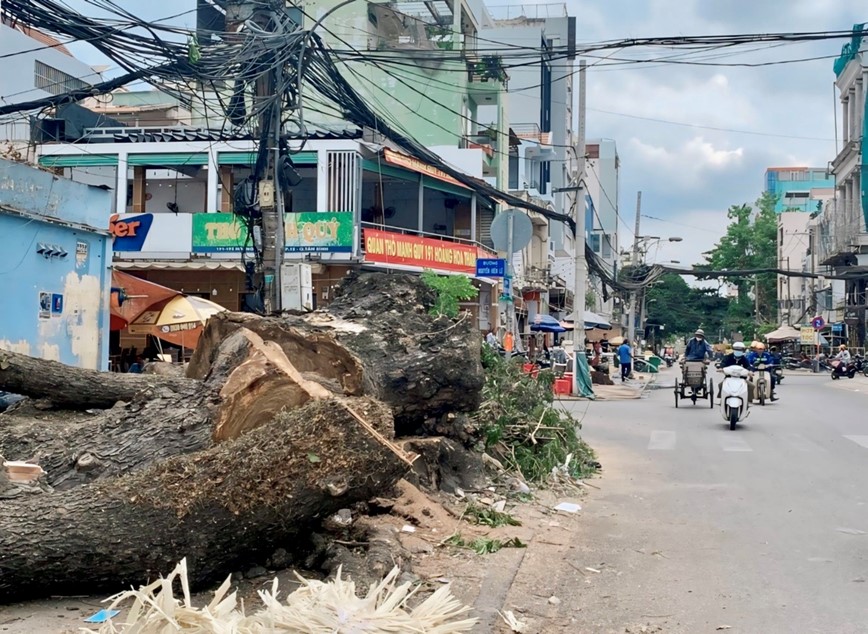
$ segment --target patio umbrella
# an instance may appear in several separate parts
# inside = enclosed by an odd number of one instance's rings
[[[612,327],[609,321],[608,321],[603,317],[591,311],[586,310],[584,313],[584,326],[585,330],[597,329],[604,330],[610,330]],[[565,321],[574,322],[575,320],[575,313],[572,313],[565,318]]]
[[[124,329],[144,312],[174,297],[182,295],[179,291],[148,281],[120,271],[114,270],[112,274],[110,313],[110,330],[115,331]]]
[[[538,332],[559,333],[566,332],[566,329],[561,325],[559,321],[549,315],[537,314],[530,326],[530,330]]]
[[[207,320],[216,313],[225,311],[225,308],[209,300],[193,296],[177,296],[149,309],[142,313],[130,323],[128,329],[131,334],[149,334],[184,348],[195,348]]]

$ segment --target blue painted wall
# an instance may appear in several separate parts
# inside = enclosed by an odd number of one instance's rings
[[[27,166],[0,161],[0,286],[3,290],[3,299],[0,305],[0,347],[38,357],[56,360],[75,366],[108,370],[109,299],[111,280],[111,242],[106,228],[111,202],[110,192],[69,181]]]
[[[821,200],[810,198],[811,189],[835,188],[835,182],[834,177],[830,175],[826,176],[824,168],[797,168],[769,169],[766,173],[766,191],[773,194],[777,197],[775,212],[780,213],[787,211],[798,211],[813,212],[818,211]],[[809,197],[788,198],[787,193],[807,193]],[[793,179],[792,174],[803,174]]]

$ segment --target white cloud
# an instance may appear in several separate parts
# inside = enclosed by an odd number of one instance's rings
[[[638,138],[631,138],[627,148],[639,162],[638,167],[658,178],[670,178],[675,179],[672,185],[680,189],[695,189],[705,185],[707,176],[741,166],[744,155],[744,148],[728,149],[720,148],[700,136],[692,138],[674,147],[658,146],[644,142]]]

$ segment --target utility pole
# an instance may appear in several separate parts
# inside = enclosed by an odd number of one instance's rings
[[[631,260],[632,271],[635,271],[639,263],[640,220],[641,214],[641,198],[642,192],[638,190],[637,194],[636,211],[634,229],[634,237]],[[627,339],[632,347],[635,335],[635,320],[638,297],[637,291],[633,290],[630,293],[627,329]]]
[[[260,132],[267,131],[262,143],[267,143],[267,160],[265,170],[257,184],[261,215],[261,225],[254,225],[252,239],[259,256],[255,261],[254,286],[259,293],[265,313],[280,311],[282,307],[281,294],[281,271],[284,258],[284,208],[278,173],[282,124],[281,100],[276,92],[281,82],[281,69],[274,67],[257,78],[253,100],[254,109],[270,103],[268,108],[262,108],[258,123]],[[245,21],[254,20],[263,28],[267,28],[269,21],[274,18],[273,12],[281,9],[274,8],[260,12],[261,4],[250,0],[234,0],[227,3],[226,18],[227,30],[234,33]]]
[[[580,395],[578,377],[578,362],[580,354],[585,354],[585,343],[584,318],[586,295],[587,277],[585,255],[585,196],[584,189],[586,142],[586,60],[579,60],[579,87],[577,156],[578,160],[578,179],[574,202],[576,230],[575,243],[575,250],[573,332],[574,341],[573,346],[574,360],[572,394]]]

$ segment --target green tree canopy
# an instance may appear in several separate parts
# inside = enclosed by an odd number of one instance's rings
[[[704,328],[710,340],[716,340],[724,324],[728,303],[727,299],[719,296],[717,289],[691,288],[681,275],[668,272],[646,290],[646,323],[650,326],[664,326],[656,334],[658,340],[668,340],[693,333],[696,328]]]
[[[717,271],[724,270],[775,268],[777,264],[777,217],[774,210],[776,199],[773,194],[763,193],[752,208],[749,204],[732,205],[727,212],[730,223],[725,234],[709,253],[706,262],[696,266]],[[734,300],[729,302],[723,325],[726,332],[733,331],[755,336],[775,328],[777,316],[777,285],[775,273],[768,273],[750,277],[729,278],[729,282],[735,287],[737,294]]]

